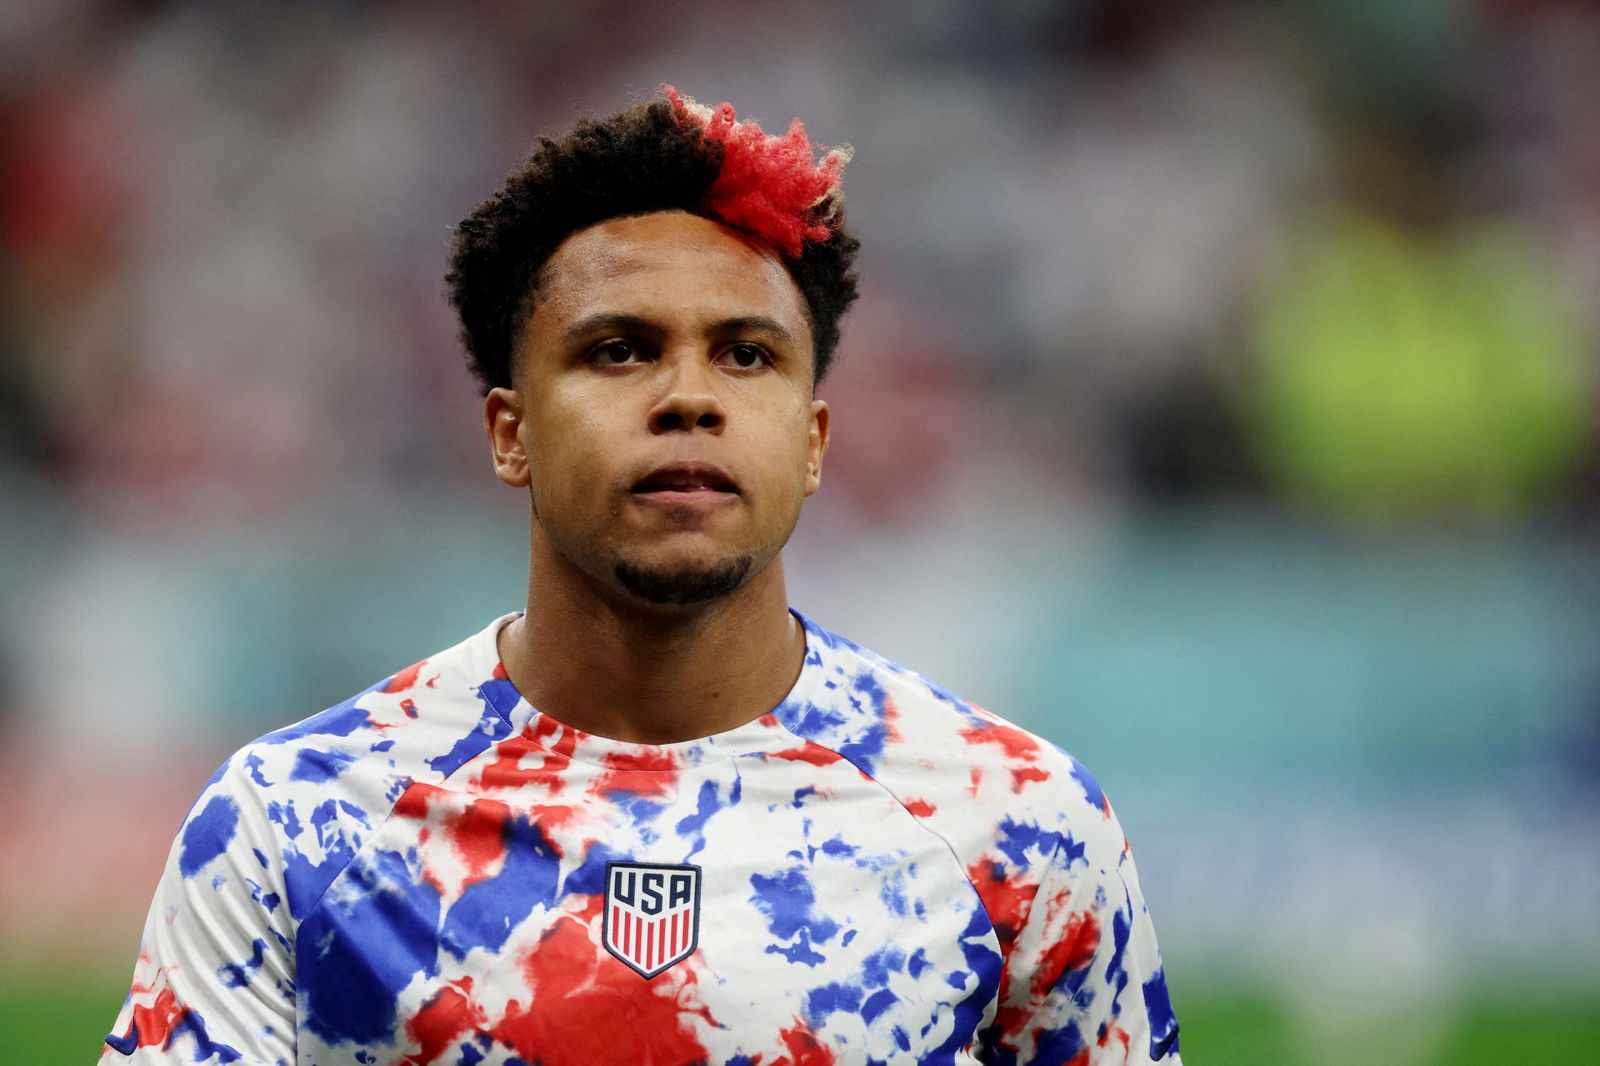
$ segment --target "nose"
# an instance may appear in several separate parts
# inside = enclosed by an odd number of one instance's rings
[[[666,377],[665,390],[648,412],[649,429],[656,434],[699,429],[720,433],[726,422],[726,412],[721,399],[715,391],[713,377],[716,371],[698,354],[663,361]]]

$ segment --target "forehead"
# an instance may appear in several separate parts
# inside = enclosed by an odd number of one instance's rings
[[[543,334],[565,322],[596,313],[632,313],[674,321],[766,315],[787,324],[795,336],[810,339],[804,297],[775,252],[725,225],[681,211],[669,211],[605,221],[572,234],[556,249],[542,271],[529,334]]]

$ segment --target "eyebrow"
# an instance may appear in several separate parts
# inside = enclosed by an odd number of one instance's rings
[[[641,333],[659,332],[660,326],[648,318],[632,314],[602,312],[582,318],[563,331],[563,339],[570,340],[593,333],[611,331]],[[723,319],[711,324],[703,333],[707,337],[746,333],[767,333],[789,344],[796,343],[793,334],[776,320],[766,315],[744,315]]]

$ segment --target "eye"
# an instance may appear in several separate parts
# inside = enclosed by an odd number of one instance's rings
[[[614,339],[603,342],[591,349],[589,355],[590,361],[599,366],[618,366],[629,365],[640,361],[642,356],[638,348],[633,342],[623,339]]]
[[[741,370],[754,370],[771,364],[773,360],[769,352],[760,346],[750,342],[742,342],[728,346],[718,357],[719,362]]]

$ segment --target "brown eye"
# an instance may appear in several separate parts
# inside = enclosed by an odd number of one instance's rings
[[[638,354],[634,345],[626,340],[610,340],[596,347],[591,354],[591,360],[601,366],[615,366],[626,365],[638,360]]]
[[[764,349],[757,345],[745,343],[731,346],[723,354],[723,359],[736,368],[744,370],[753,370],[770,363],[770,357]]]

